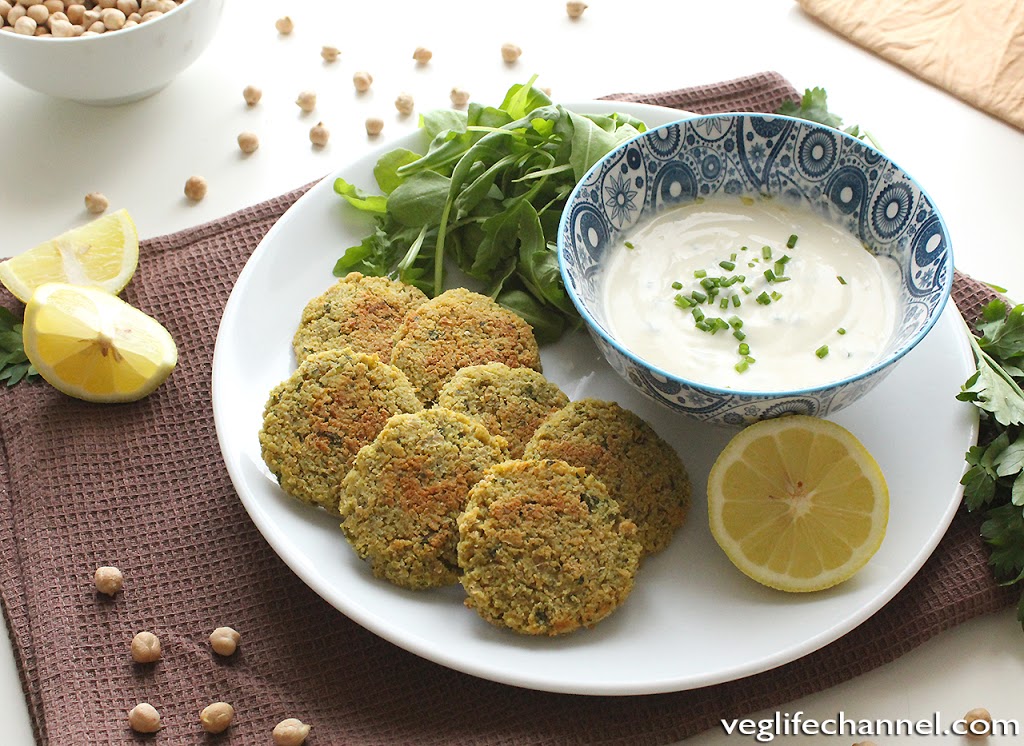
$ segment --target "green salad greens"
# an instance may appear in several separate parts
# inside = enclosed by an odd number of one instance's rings
[[[0,306],[0,381],[6,381],[6,386],[12,386],[23,380],[31,380],[37,377],[38,373],[28,360],[23,347],[22,324],[9,309]]]
[[[399,148],[382,155],[373,172],[382,195],[371,195],[340,178],[334,184],[335,191],[357,209],[375,215],[375,228],[360,244],[348,248],[333,269],[338,277],[352,271],[404,280],[434,297],[444,289],[446,259],[483,286],[481,291],[530,322],[540,343],[555,341],[569,327],[578,324],[578,316],[562,285],[556,254],[557,225],[567,197],[586,171],[613,148],[647,129],[642,121],[619,113],[605,116],[576,113],[552,102],[547,95],[533,86],[534,79],[511,87],[499,107],[470,104],[467,111],[439,110],[421,115],[420,126],[432,138],[425,154]]]

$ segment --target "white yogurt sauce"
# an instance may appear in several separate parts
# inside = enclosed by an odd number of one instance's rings
[[[664,212],[631,232],[611,252],[603,280],[603,298],[610,332],[633,354],[673,375],[717,387],[751,391],[790,390],[819,386],[863,371],[878,359],[894,329],[899,271],[892,260],[874,257],[856,237],[805,208],[778,205],[775,201],[717,197]],[[711,279],[743,275],[744,281],[719,289],[713,303],[697,304],[705,319],[742,320],[738,335],[732,327],[711,334],[696,327],[692,308],[680,308],[674,300],[678,294],[692,300],[693,291],[708,293],[694,274],[703,269]],[[789,281],[770,282],[763,273],[784,255],[790,257],[783,270]],[[749,348],[747,365],[743,367],[739,336]],[[778,293],[769,305],[756,302],[758,295]],[[736,254],[732,271],[719,265]],[[786,248],[791,235],[798,236],[794,248]],[[765,259],[763,246],[771,247],[771,259]],[[722,297],[728,299],[728,308],[719,307]],[[740,297],[741,306],[734,306],[733,295]]]

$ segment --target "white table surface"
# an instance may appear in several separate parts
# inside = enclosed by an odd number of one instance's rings
[[[321,0],[292,3],[234,0],[228,2],[219,35],[198,61],[161,92],[144,101],[113,108],[94,108],[47,98],[0,76],[0,123],[6,142],[0,162],[0,256],[15,253],[89,219],[81,200],[88,191],[102,191],[114,208],[127,207],[145,238],[199,224],[321,177],[343,162],[415,128],[416,116],[400,118],[392,103],[399,92],[413,93],[418,111],[447,106],[449,89],[460,85],[481,102],[498,104],[508,86],[539,72],[538,85],[550,87],[555,100],[583,100],[618,91],[650,92],[728,79],[771,68],[785,75],[796,87],[826,86],[832,110],[870,129],[891,156],[926,188],[944,213],[953,241],[957,267],[973,276],[1005,286],[1013,298],[1024,299],[1024,251],[1020,247],[1020,174],[1024,161],[1024,133],[981,112],[838,37],[803,14],[791,0],[748,0],[710,3],[594,0],[580,21],[569,21],[562,0],[519,0],[515,3],[428,2],[352,3]],[[945,724],[980,705],[998,717],[1024,719],[1019,693],[1024,676],[1024,635],[1009,609],[946,632],[897,661],[837,687],[779,707],[780,712],[822,717],[930,719],[937,710]],[[31,732],[9,644],[0,643],[0,710],[6,744],[32,743]],[[207,199],[193,205],[182,197],[183,182],[196,173],[210,182]],[[239,131],[257,132],[262,146],[252,157],[241,156],[234,140]],[[333,133],[327,148],[312,149],[306,132],[321,119]],[[754,738],[727,735],[718,727],[687,742],[710,745]],[[293,102],[301,89],[318,93],[317,111],[305,116]],[[356,95],[350,79],[356,70],[368,70],[375,79],[370,93]],[[523,55],[515,65],[503,64],[499,51],[505,41],[521,45]],[[250,83],[264,91],[260,106],[248,110],[240,93]],[[286,12],[296,21],[294,34],[279,38],[273,21]],[[369,116],[380,116],[386,124],[379,138],[367,138],[363,122]],[[318,52],[323,43],[339,47],[343,54],[334,65],[323,64]],[[418,68],[410,56],[418,45],[432,49],[434,59]],[[963,738],[914,736],[900,742],[963,743]],[[777,737],[773,743],[808,743],[807,738]],[[989,743],[1016,743],[1016,739],[991,737]]]

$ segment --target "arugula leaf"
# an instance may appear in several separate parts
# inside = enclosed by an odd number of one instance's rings
[[[23,326],[19,319],[7,308],[0,306],[0,381],[5,381],[8,387],[13,386],[23,380],[33,380],[38,377],[38,373],[28,360],[23,347]]]
[[[387,197],[369,195],[340,177],[335,180],[334,191],[359,210],[385,215],[387,211]]]
[[[834,128],[859,139],[867,140],[878,149],[883,150],[876,139],[866,130],[862,131],[860,127],[855,125],[843,128],[843,120],[828,109],[827,98],[827,93],[823,87],[807,88],[799,103],[788,100],[783,102],[776,111],[777,114],[791,116],[822,124]]]

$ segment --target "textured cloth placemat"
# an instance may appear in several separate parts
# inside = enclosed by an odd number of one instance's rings
[[[1024,130],[1024,0],[797,0],[804,11],[865,48],[903,67],[921,78],[950,92],[961,99]]]
[[[217,743],[266,744],[275,722],[293,715],[313,725],[310,744],[666,744],[716,725],[720,718],[737,718],[835,684],[899,657],[938,632],[1012,602],[1011,591],[994,585],[974,517],[961,513],[925,567],[894,600],[851,633],[821,650],[769,672],[727,684],[682,693],[616,698],[545,694],[488,682],[435,665],[380,639],[335,610],[297,579],[264,541],[243,509],[221,460],[211,410],[210,378],[213,347],[222,309],[239,271],[263,235],[304,190],[298,190],[194,229],[144,242],[137,274],[123,296],[167,325],[179,345],[180,363],[170,379],[150,397],[130,405],[94,405],[70,399],[39,382],[0,390],[0,592],[38,741],[61,745],[134,743],[125,712],[140,700],[157,706],[165,724],[155,743],[212,743],[201,731],[197,713],[211,701],[226,700],[236,707],[235,724]],[[797,93],[776,74],[763,74],[727,83],[639,98],[698,111],[770,109]],[[133,634],[145,628],[160,635],[164,658],[154,665],[134,665],[127,650]],[[96,593],[91,579],[96,566],[117,564],[127,577],[124,591],[112,600]],[[243,634],[239,652],[228,660],[213,655],[207,640],[211,629],[228,624]],[[984,286],[958,277],[955,297],[967,316],[973,316],[988,295]],[[2,305],[17,307],[15,299],[0,293]]]

